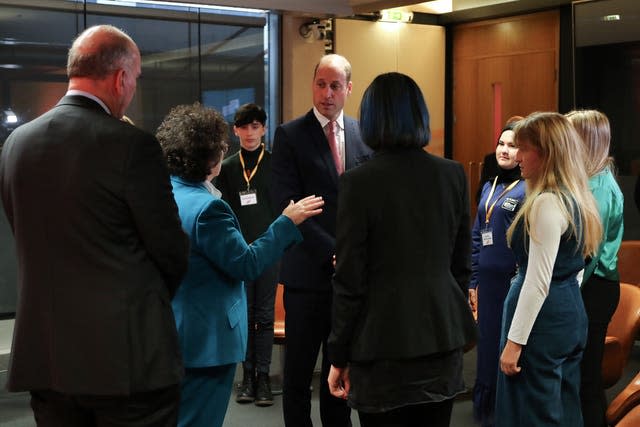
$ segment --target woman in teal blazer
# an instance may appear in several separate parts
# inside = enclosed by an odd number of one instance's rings
[[[289,205],[261,236],[250,245],[243,239],[237,218],[227,203],[220,199],[220,193],[209,181],[219,173],[222,159],[227,146],[223,139],[228,135],[226,121],[220,114],[197,103],[192,105],[182,105],[171,110],[158,129],[157,136],[163,149],[170,173],[175,198],[184,230],[190,238],[189,267],[172,302],[185,369],[185,377],[182,383],[178,426],[222,426],[231,391],[236,364],[244,359],[246,353],[247,331],[247,304],[243,281],[254,279],[279,259],[288,247],[301,241],[302,237],[296,226],[309,217],[321,213],[322,199],[318,197],[308,197]]]

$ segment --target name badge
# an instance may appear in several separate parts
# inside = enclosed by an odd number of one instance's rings
[[[490,229],[485,229],[481,231],[482,245],[484,246],[488,246],[493,245],[493,241],[492,230]]]
[[[258,203],[257,195],[257,191],[255,190],[249,190],[245,191],[240,191],[239,193],[241,206],[243,206],[254,205]]]
[[[516,209],[519,203],[519,200],[512,198],[506,197],[501,206],[501,208],[512,212]]]

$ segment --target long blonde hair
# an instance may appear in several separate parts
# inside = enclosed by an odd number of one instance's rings
[[[574,110],[565,115],[570,121],[579,135],[580,135],[585,146],[586,154],[586,171],[589,177],[596,175],[608,167],[613,170],[613,159],[609,155],[611,133],[609,121],[606,115],[596,110]]]
[[[602,237],[602,228],[595,200],[588,187],[588,178],[584,168],[585,160],[585,149],[578,134],[568,119],[559,113],[545,112],[536,112],[519,121],[514,128],[516,145],[526,142],[539,151],[542,161],[541,168],[536,179],[527,179],[526,196],[525,202],[507,232],[507,239],[510,244],[516,224],[524,220],[524,231],[535,241],[535,230],[530,230],[530,217],[533,203],[538,195],[544,192],[551,192],[559,198],[561,212],[567,219],[571,233],[575,236],[584,256],[595,255]],[[578,217],[579,223],[575,224]]]

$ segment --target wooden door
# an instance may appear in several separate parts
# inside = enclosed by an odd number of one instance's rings
[[[480,173],[485,155],[494,151],[498,136],[507,119],[514,115],[524,116],[535,111],[557,111],[558,98],[557,77],[559,42],[559,14],[553,11],[470,24],[463,24],[454,29],[453,83],[453,157],[465,166],[469,183],[472,212],[475,212]]]

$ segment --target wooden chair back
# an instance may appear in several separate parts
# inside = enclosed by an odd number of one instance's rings
[[[640,286],[640,240],[623,240],[618,251],[618,269],[620,276],[620,282],[630,283],[639,286]]]
[[[632,380],[611,402],[608,406],[606,414],[607,424],[610,426],[640,426],[640,372],[632,379]]]

